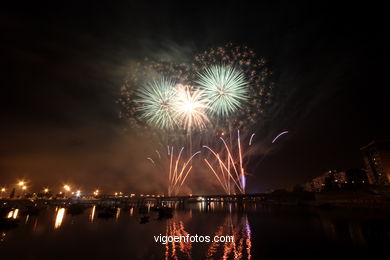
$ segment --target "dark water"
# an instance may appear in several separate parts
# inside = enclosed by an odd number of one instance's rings
[[[18,212],[19,225],[15,228],[0,231],[0,259],[343,259],[373,259],[377,258],[390,259],[390,219],[388,214],[382,211],[362,209],[324,209],[266,206],[251,204],[244,207],[214,204],[208,206],[200,203],[191,205],[186,209],[176,209],[171,219],[158,219],[157,212],[150,212],[149,222],[140,225],[141,214],[135,209],[118,209],[113,218],[98,218],[96,208],[87,208],[81,214],[75,215],[68,214],[68,209],[49,207],[42,209],[37,216],[23,216]],[[165,245],[155,242],[154,237],[160,235],[234,235],[235,243],[169,243]]]

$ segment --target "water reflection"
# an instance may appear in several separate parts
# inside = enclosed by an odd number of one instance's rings
[[[85,250],[91,253],[91,257],[102,259],[102,249],[96,247],[96,244],[106,241],[104,245],[112,255],[105,256],[105,259],[211,259],[260,259],[279,258],[277,247],[292,251],[291,259],[303,258],[293,254],[304,252],[311,255],[319,250],[324,253],[341,248],[347,253],[354,252],[358,254],[374,246],[378,248],[389,246],[390,216],[378,217],[375,212],[371,214],[367,211],[349,211],[345,209],[331,210],[292,207],[288,208],[249,204],[244,207],[234,203],[202,202],[190,204],[185,208],[172,204],[176,209],[170,217],[159,218],[161,211],[152,206],[136,207],[128,204],[122,207],[112,206],[92,205],[78,215],[67,214],[65,219],[65,214],[70,212],[65,205],[59,206],[55,212],[53,207],[46,207],[37,214],[28,215],[23,207],[7,208],[0,212],[6,222],[16,222],[16,228],[0,228],[1,250],[10,254],[21,245],[28,251],[49,243],[53,252],[65,252],[70,238],[69,234],[78,234],[72,237],[78,250]],[[173,241],[165,244],[155,242],[153,236],[160,234],[167,236],[192,236],[196,234],[204,236],[234,236],[234,241],[202,243],[197,243],[190,240]],[[15,258],[20,259],[29,258],[22,249]],[[138,224],[141,217],[147,217],[148,221],[142,225]],[[53,219],[56,237],[50,234],[53,230]],[[71,258],[68,252],[63,258]],[[135,257],[128,257],[134,253]],[[98,217],[101,213],[104,217]]]
[[[191,241],[181,240],[179,242],[175,242],[173,241],[169,243],[166,243],[165,248],[165,259],[170,259],[170,257],[174,258],[175,259],[179,259],[179,258],[182,254],[189,258],[191,256],[191,252],[192,246]],[[173,218],[168,220],[166,226],[166,236],[172,236],[170,237],[179,236],[183,236],[185,237],[190,234],[185,230],[184,223],[185,220],[189,218],[187,213],[183,220],[181,220],[176,217]]]
[[[214,235],[219,237],[224,236],[233,236],[235,241],[221,242],[212,242],[208,249],[206,259],[227,259],[231,258],[238,259],[252,259],[251,249],[252,245],[251,236],[251,231],[247,215],[239,217],[234,217],[230,214],[226,218],[223,224],[218,227]]]
[[[16,219],[18,217],[19,209],[16,209],[12,210],[8,213],[7,218],[11,218]]]
[[[120,215],[121,208],[117,207],[119,208],[116,208],[116,214],[115,217],[117,221]]]
[[[92,223],[94,220],[95,213],[96,207],[96,205],[94,205],[91,210],[90,217],[91,218],[89,218]]]
[[[6,232],[1,232],[0,240],[0,244],[4,241],[6,236]]]
[[[65,208],[59,208],[57,212],[57,213],[54,226],[55,229],[58,229],[62,224],[65,212]]]

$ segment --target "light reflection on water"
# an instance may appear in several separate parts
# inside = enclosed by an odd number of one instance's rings
[[[55,221],[54,228],[57,229],[62,225],[63,220],[65,212],[65,208],[61,208],[59,209],[58,209]]]
[[[96,204],[95,206],[94,204],[91,210],[90,217],[90,221],[93,222],[94,220],[95,212],[96,208]]]
[[[153,210],[152,205],[146,205],[146,212],[134,207],[112,208],[112,215],[101,217],[101,207],[95,205],[82,209],[80,214],[73,214],[64,207],[47,207],[41,210],[38,215],[30,215],[23,213],[23,209],[14,209],[5,212],[3,216],[17,220],[25,217],[25,221],[19,221],[17,229],[1,230],[0,249],[5,255],[15,253],[17,258],[26,258],[28,248],[40,248],[51,242],[50,247],[42,248],[50,252],[64,252],[64,256],[71,256],[71,252],[66,251],[66,244],[71,242],[75,245],[80,244],[79,250],[88,250],[95,259],[107,258],[146,259],[262,259],[278,258],[285,251],[290,254],[292,259],[301,257],[297,252],[306,251],[306,256],[321,250],[325,254],[333,248],[342,248],[347,252],[351,251],[358,255],[374,246],[377,251],[389,245],[390,233],[388,217],[377,221],[375,217],[376,213],[371,214],[350,212],[313,209],[273,207],[253,204],[249,204],[244,207],[237,204],[212,202],[208,203],[201,202],[187,205],[185,209],[177,206],[172,218],[159,218],[157,211]],[[234,236],[234,242],[191,243],[186,241],[163,244],[154,242],[153,236],[158,234],[176,236],[198,235],[219,236]],[[147,215],[149,219],[140,226],[140,218]],[[27,250],[15,251],[22,244]],[[105,240],[102,249],[95,246]],[[107,251],[102,251],[106,247],[111,249]]]

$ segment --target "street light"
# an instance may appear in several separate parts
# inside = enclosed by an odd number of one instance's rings
[[[48,187],[47,189],[46,187],[44,190],[44,193],[48,193],[49,191]]]
[[[64,187],[63,187],[66,191],[70,191],[71,189],[69,185],[64,185]]]

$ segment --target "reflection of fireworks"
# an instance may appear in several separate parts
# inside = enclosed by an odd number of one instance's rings
[[[209,103],[210,111],[213,115],[224,117],[228,116],[242,106],[241,102],[247,99],[247,86],[248,82],[246,82],[244,75],[237,69],[223,65],[216,66],[216,65],[206,69],[201,73],[199,73],[199,78],[196,82],[204,89],[204,94]]]
[[[165,259],[170,259],[170,250],[171,252],[171,257],[175,259],[179,259],[179,257],[178,253],[181,253],[185,254],[187,258],[191,258],[191,253],[192,245],[190,241],[187,241],[183,239],[182,239],[178,242],[174,242],[174,241],[166,244],[165,249]],[[175,218],[167,221],[166,232],[166,236],[175,237],[175,236],[180,237],[185,237],[189,235],[189,233],[185,230],[183,221],[176,221]]]
[[[252,245],[251,238],[251,232],[249,222],[247,216],[240,218],[240,220],[234,221],[238,223],[233,223],[231,217],[227,217],[224,224],[218,227],[218,229],[214,236],[222,236],[231,235],[235,238],[233,242],[212,242],[209,247],[206,259],[230,259],[230,256],[236,259],[252,259],[251,250]]]
[[[173,147],[168,147],[167,160],[163,159],[157,160],[162,163],[156,165],[161,169],[158,170],[163,170],[168,167],[165,167],[165,162],[169,161],[168,172],[168,196],[176,195],[179,194],[181,188],[185,182],[188,176],[192,169],[192,165],[190,163],[194,157],[200,153],[199,151],[191,155],[188,160],[185,160],[183,154],[184,147],[182,147],[177,155],[176,155]],[[155,161],[151,158],[147,157],[148,160],[156,166]],[[161,154],[158,152],[159,156]]]
[[[223,147],[220,152],[216,152],[208,146],[202,146],[208,149],[215,156],[216,162],[211,164],[208,159],[205,158],[204,160],[209,167],[211,171],[215,176],[222,187],[227,194],[231,194],[232,189],[236,188],[240,193],[244,194],[246,186],[246,173],[244,167],[244,161],[246,153],[243,152],[243,145],[240,138],[240,133],[238,129],[237,134],[237,148],[229,147],[225,140],[221,136],[220,139],[223,143]],[[254,134],[252,134],[249,143],[251,145]],[[230,186],[233,182],[233,187]]]
[[[187,131],[191,132],[191,130],[196,128],[200,129],[205,128],[206,124],[209,121],[205,112],[207,107],[206,101],[202,97],[202,90],[192,90],[190,86],[177,85],[177,94],[175,98],[174,108],[175,112],[175,116],[178,122],[181,122],[181,124]]]

